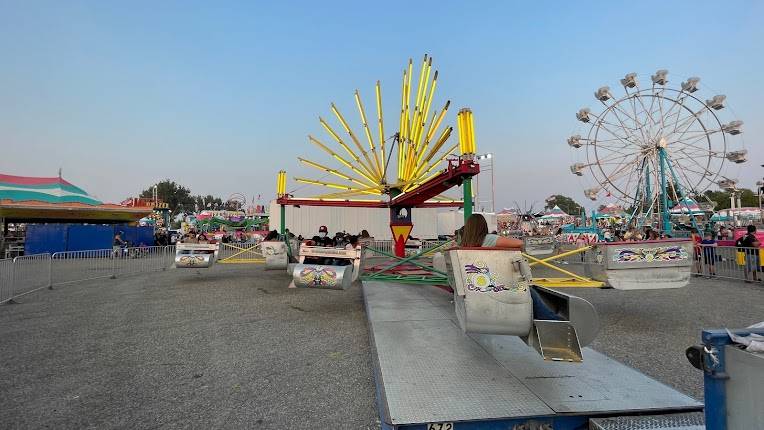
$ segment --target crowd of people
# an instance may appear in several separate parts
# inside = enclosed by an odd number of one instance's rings
[[[734,236],[734,229],[722,225],[712,230],[706,231],[703,235],[693,232],[692,237],[694,245],[695,272],[705,274],[707,278],[716,277],[716,262],[720,259],[717,253],[718,240],[732,240]],[[758,274],[761,270],[760,251],[761,244],[756,234],[757,229],[753,224],[746,227],[746,233],[738,238],[735,242],[738,264],[743,267],[745,282],[759,282]]]

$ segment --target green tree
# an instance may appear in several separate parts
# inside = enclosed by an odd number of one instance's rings
[[[731,193],[728,191],[721,191],[707,190],[704,194],[712,201],[716,203],[715,210],[728,209],[730,206]],[[744,188],[739,189],[741,204],[744,207],[758,207],[758,195],[752,190]]]
[[[205,196],[199,195],[193,197],[194,204],[198,209],[199,211],[204,210],[220,210],[224,209],[223,202],[221,198],[213,196],[209,194]]]
[[[551,209],[555,206],[557,206],[565,212],[570,215],[576,216],[580,214],[583,207],[571,198],[563,195],[553,195],[546,199],[545,209]]]
[[[187,188],[168,179],[165,179],[150,187],[140,193],[139,197],[144,198],[153,198],[154,187],[156,187],[158,198],[169,205],[170,210],[174,213],[178,208],[182,206],[184,210],[189,210],[193,208],[194,201],[190,194],[190,190]]]

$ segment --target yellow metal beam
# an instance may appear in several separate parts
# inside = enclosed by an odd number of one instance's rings
[[[343,179],[353,182],[357,184],[365,187],[373,185],[360,180],[356,178],[346,174],[340,171],[323,165],[301,157],[298,157],[298,160],[304,164],[319,170],[326,172]]]
[[[378,128],[380,144],[380,149],[381,155],[383,180],[386,181],[385,173],[386,159],[385,137],[384,132],[381,87],[380,81],[377,81],[375,89],[376,95],[377,114],[378,120]]]
[[[355,99],[361,118],[363,127],[369,144],[370,150],[372,152],[374,159],[377,173],[381,180],[382,172],[382,168],[379,157],[377,153],[375,145],[367,120],[364,107],[361,100],[359,91],[357,89],[354,95]]]
[[[310,135],[309,134],[309,139],[311,143],[312,143],[331,155],[334,158],[351,170],[367,179],[369,181],[369,185],[377,183],[376,182],[367,172],[364,172],[357,168],[347,160],[329,148],[324,144],[317,139]]]
[[[370,191],[376,195],[382,195],[382,187],[369,187],[356,191],[347,191],[328,193],[320,195],[314,196],[314,198],[319,198],[323,199],[332,198],[343,198],[362,195],[368,195]]]
[[[592,280],[584,281],[574,278],[533,278],[530,284],[551,288],[602,288],[606,285],[603,282]]]
[[[569,271],[563,269],[559,267],[549,263],[546,261],[547,259],[542,260],[527,254],[523,253],[522,255],[526,258],[544,266],[571,277],[583,282],[591,282],[591,279],[581,276]]]
[[[563,258],[584,252],[588,250],[593,249],[593,246],[585,246],[583,247],[568,251],[545,258],[540,260],[541,261],[548,262]],[[529,264],[531,267],[541,263],[535,262]]]
[[[452,126],[444,129],[437,141],[423,161],[421,162],[417,172],[414,175],[415,178],[420,178],[430,172],[433,168],[439,164],[459,146],[458,142],[455,144],[438,159],[427,167],[427,163],[433,158],[447,141],[453,129]]]
[[[348,191],[358,192],[359,193],[376,195],[379,193],[370,192],[366,192],[359,188],[352,187],[347,185],[327,182],[312,179],[297,177],[293,179],[298,182],[307,184],[323,186],[331,188],[340,189]]]
[[[374,169],[374,164],[371,160],[367,152],[361,144],[348,124],[342,115],[339,111],[334,103],[331,103],[331,108],[333,112],[358,149],[362,154],[367,163],[365,166],[369,171],[376,179],[378,182],[381,178],[381,174]]]

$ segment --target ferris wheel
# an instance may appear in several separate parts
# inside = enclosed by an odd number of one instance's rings
[[[578,152],[579,161],[569,167],[573,174],[586,177],[591,183],[583,192],[591,200],[610,197],[617,200],[636,214],[663,214],[662,220],[666,224],[671,202],[682,202],[689,198],[698,199],[704,191],[714,186],[733,190],[738,181],[725,175],[728,165],[746,162],[747,152],[744,148],[741,136],[743,121],[724,119],[726,95],[714,95],[706,99],[698,93],[700,78],[692,77],[681,83],[679,87],[669,87],[668,70],[660,70],[646,79],[647,85],[641,86],[637,73],[628,73],[620,82],[624,94],[614,95],[609,86],[600,87],[593,95],[603,107],[598,114],[587,108],[581,108],[575,116],[588,130],[584,133],[571,136],[567,139],[568,145]]]

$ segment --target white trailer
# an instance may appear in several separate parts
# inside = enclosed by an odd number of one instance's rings
[[[385,208],[324,207],[302,205],[301,207],[287,206],[285,218],[286,227],[291,233],[308,238],[318,235],[318,228],[323,225],[327,226],[330,236],[339,231],[345,231],[351,234],[357,234],[364,229],[377,239],[391,239],[392,235],[389,225],[390,218],[389,209]],[[436,239],[438,235],[436,208],[413,208],[412,221],[414,225],[411,236],[420,239]],[[279,230],[281,225],[279,204],[274,200],[270,202],[270,229]]]

